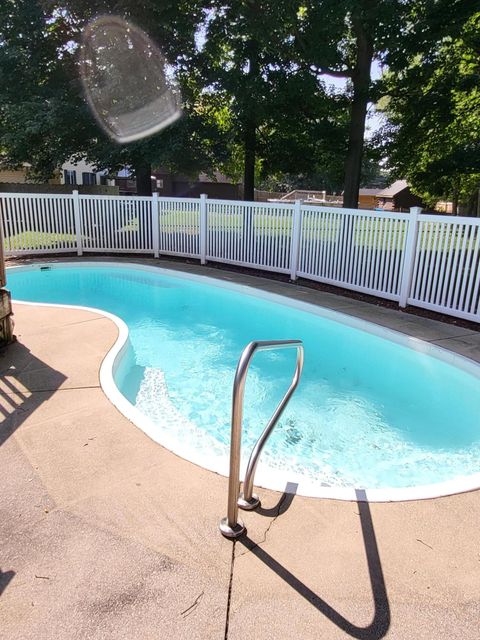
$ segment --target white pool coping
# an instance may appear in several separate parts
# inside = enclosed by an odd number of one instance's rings
[[[459,368],[480,379],[480,364],[461,355],[419,339],[347,314],[285,296],[268,292],[249,286],[201,275],[132,262],[89,261],[43,262],[7,267],[7,271],[33,271],[42,267],[59,268],[100,267],[115,268],[129,268],[181,279],[200,282],[298,309],[386,339],[418,352],[426,354]],[[353,487],[319,486],[305,482],[303,477],[296,478],[290,471],[287,478],[283,472],[267,468],[258,468],[255,480],[256,486],[283,492],[287,483],[296,485],[295,493],[302,496],[350,501],[358,501],[361,494],[367,502],[391,502],[430,499],[480,489],[480,472],[467,476],[461,476],[445,482],[401,488],[389,488],[361,489]],[[224,475],[228,473],[224,465],[189,450],[188,454],[173,443],[158,439],[158,430],[153,422],[128,401],[115,384],[114,373],[128,344],[128,327],[121,318],[98,308],[75,305],[31,302],[13,299],[14,303],[29,306],[40,306],[82,310],[99,314],[115,323],[118,329],[117,339],[102,362],[99,374],[101,387],[114,406],[128,419],[152,439],[177,455],[214,472]]]

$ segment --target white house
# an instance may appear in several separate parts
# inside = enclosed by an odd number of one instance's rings
[[[71,159],[64,163],[53,178],[47,182],[50,184],[87,185],[105,185],[114,186],[116,181],[107,179],[107,171],[96,172],[93,166],[82,159],[76,162]],[[13,170],[2,167],[0,162],[0,183],[20,184],[24,184],[32,182],[28,175],[29,164],[24,162],[21,168]]]
[[[71,159],[62,165],[60,178],[61,184],[80,185],[115,185],[115,181],[107,179],[107,170],[96,172],[91,164],[87,163],[84,159],[74,162]]]

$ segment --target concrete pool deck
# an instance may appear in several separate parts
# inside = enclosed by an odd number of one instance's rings
[[[480,617],[480,491],[416,502],[372,504],[306,498],[261,490],[261,511],[241,514],[248,527],[248,537],[233,544],[218,533],[218,520],[225,515],[227,479],[193,465],[153,442],[116,410],[99,387],[98,373],[101,361],[116,339],[117,328],[110,320],[88,311],[15,305],[16,342],[0,354],[0,579],[0,637],[10,640],[204,638],[238,640],[242,639],[395,638],[477,640]],[[293,285],[191,265],[136,260],[247,284],[342,311],[443,346],[480,362],[480,332]]]

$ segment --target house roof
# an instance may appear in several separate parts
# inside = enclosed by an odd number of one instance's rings
[[[376,188],[360,188],[359,193],[359,195],[364,196],[375,196],[380,194],[381,190],[382,189]]]
[[[206,183],[216,183],[231,184],[235,184],[234,181],[229,178],[218,171],[214,171],[213,176],[205,173],[200,173],[198,179],[199,182]]]
[[[398,180],[384,190],[377,194],[378,197],[385,197],[383,198],[393,197],[408,187],[407,180]]]

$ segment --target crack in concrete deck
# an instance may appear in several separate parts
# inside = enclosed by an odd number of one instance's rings
[[[273,516],[263,534],[263,539],[255,543],[253,547],[249,548],[242,553],[238,554],[238,558],[252,552],[255,548],[260,546],[266,542],[268,534],[271,529],[273,525],[281,514],[281,508],[287,498],[287,494],[284,494],[278,504],[276,508],[277,513]]]

